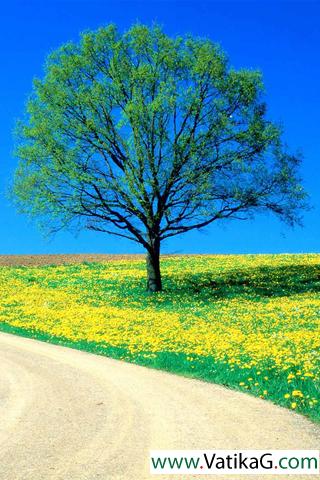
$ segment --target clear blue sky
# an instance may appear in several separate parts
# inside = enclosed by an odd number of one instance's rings
[[[41,75],[44,59],[49,52],[68,40],[76,40],[80,31],[96,28],[113,21],[122,29],[126,29],[137,20],[149,24],[156,19],[170,36],[187,32],[208,37],[222,44],[234,67],[260,68],[263,72],[270,118],[283,123],[285,127],[285,139],[293,151],[302,148],[305,157],[302,172],[305,186],[310,195],[314,209],[305,215],[305,228],[290,230],[270,216],[260,217],[250,223],[237,221],[214,225],[202,233],[194,232],[174,239],[164,245],[163,252],[184,253],[223,253],[320,252],[320,124],[319,117],[320,95],[320,3],[311,1],[295,2],[284,1],[272,2],[251,1],[221,2],[196,0],[190,1],[134,1],[47,0],[39,2],[26,0],[20,1],[2,2],[0,21],[1,40],[0,115],[0,146],[1,168],[0,181],[2,234],[0,238],[0,254],[21,253],[75,253],[88,252],[111,253],[138,252],[139,248],[134,244],[101,233],[85,232],[74,238],[70,233],[61,233],[49,241],[24,217],[17,214],[6,198],[4,192],[11,179],[17,161],[12,156],[13,143],[12,132],[16,118],[21,116],[33,77]]]

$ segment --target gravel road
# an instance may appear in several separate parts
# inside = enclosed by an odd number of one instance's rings
[[[62,347],[0,333],[0,480],[137,480],[166,477],[148,475],[148,455],[150,449],[313,449],[320,447],[320,429],[305,418],[267,402],[211,384],[189,379]],[[308,475],[288,477],[294,480],[298,478],[320,478]],[[239,478],[244,479],[271,478],[246,475]],[[237,477],[231,475],[215,477],[233,479]],[[183,477],[167,476],[172,479]]]

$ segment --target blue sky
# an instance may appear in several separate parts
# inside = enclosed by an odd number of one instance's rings
[[[132,243],[100,233],[82,232],[76,238],[66,231],[47,240],[28,219],[16,213],[14,208],[5,197],[5,191],[11,180],[16,163],[12,155],[13,146],[12,131],[16,120],[22,113],[34,76],[41,76],[44,59],[48,53],[66,41],[77,39],[79,32],[113,22],[124,30],[137,20],[148,24],[157,20],[169,35],[188,33],[209,37],[222,45],[234,67],[258,68],[263,72],[270,118],[282,123],[285,128],[285,139],[292,150],[302,149],[304,156],[302,175],[313,209],[305,215],[304,228],[288,229],[271,216],[257,217],[254,221],[246,222],[235,221],[213,225],[204,232],[195,232],[172,239],[163,246],[163,253],[245,253],[320,252],[320,157],[320,124],[319,120],[320,86],[320,29],[319,25],[320,3],[310,1],[298,2],[226,1],[222,2],[194,0],[130,1],[47,0],[41,1],[2,2],[0,21],[1,40],[0,53],[2,70],[0,80],[0,152],[1,164],[0,185],[2,234],[0,240],[0,254],[57,253],[79,253],[83,252],[112,253],[140,252],[139,247]]]

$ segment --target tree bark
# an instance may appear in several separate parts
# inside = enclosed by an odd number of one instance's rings
[[[162,290],[162,285],[160,267],[160,242],[155,241],[147,252],[146,260],[147,270],[147,291],[152,292],[158,292]]]

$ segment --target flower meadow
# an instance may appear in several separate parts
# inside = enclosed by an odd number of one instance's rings
[[[149,295],[145,290],[145,263],[140,259],[56,266],[0,267],[0,329],[6,331],[66,345],[133,362],[211,381],[239,389],[305,414],[320,422],[320,254],[299,255],[231,255],[167,256],[162,259],[164,292]]]

